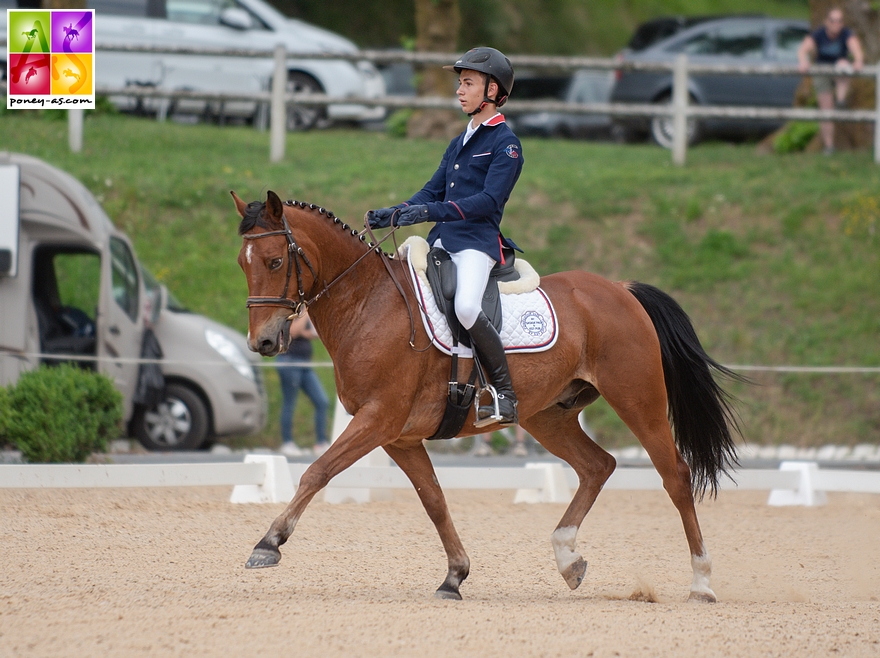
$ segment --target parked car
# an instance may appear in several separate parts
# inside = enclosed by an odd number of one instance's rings
[[[100,48],[110,45],[182,46],[222,50],[266,50],[283,43],[287,51],[287,87],[289,91],[322,93],[340,97],[358,96],[374,98],[385,95],[384,81],[374,66],[366,61],[297,59],[295,55],[306,53],[357,53],[356,45],[341,36],[298,20],[287,18],[262,0],[87,0],[86,7],[95,9],[96,87],[131,88],[145,87],[158,89],[242,93],[266,91],[271,88],[274,61],[228,55],[204,55],[107,51]],[[159,99],[138,100],[129,96],[111,96],[112,102],[124,110],[256,119],[269,108],[250,101],[212,102],[181,100],[169,104]],[[325,118],[331,121],[375,121],[384,118],[384,108],[352,104],[339,104],[325,107],[288,106],[287,129],[293,130],[309,129]],[[32,0],[0,0],[0,7],[27,6]],[[6,11],[1,11],[0,20],[5,35]],[[5,67],[6,49],[4,45],[0,55]]]
[[[124,417],[128,431],[150,450],[190,450],[208,446],[220,435],[256,433],[266,422],[266,401],[256,355],[248,350],[244,335],[206,317],[188,312],[139,264],[130,241],[112,223],[90,192],[78,180],[38,159],[22,154],[1,152],[0,161],[0,387],[16,382],[21,372],[46,364],[73,360],[110,377],[123,396]],[[150,402],[142,395],[145,371],[139,364],[149,327],[162,353],[158,386],[154,386]]]
[[[567,77],[522,78],[516,81],[513,100],[558,100],[575,104],[608,102],[613,79],[613,73],[591,70],[580,70]],[[536,112],[534,113],[512,114],[509,120],[517,134],[550,137],[597,137],[609,135],[612,124],[611,118],[605,115],[557,112]]]
[[[724,18],[761,17],[755,14],[739,14],[735,16],[666,16],[653,19],[639,25],[628,42],[625,50],[632,52],[641,51],[682,31],[700,23]]]
[[[690,62],[696,64],[738,64],[743,65],[796,64],[798,47],[809,30],[809,24],[805,21],[759,17],[736,17],[701,22],[639,51],[621,53],[620,61],[671,62],[680,54],[686,54]],[[698,74],[689,76],[688,90],[691,103],[709,105],[783,107],[791,107],[800,76]],[[672,95],[672,72],[649,72],[619,70],[611,94],[611,101],[626,103],[669,103]],[[700,138],[712,134],[763,135],[778,127],[781,122],[729,119],[688,119],[688,143],[696,143]],[[647,133],[660,145],[669,148],[672,144],[672,117],[616,119],[617,130],[631,137]]]

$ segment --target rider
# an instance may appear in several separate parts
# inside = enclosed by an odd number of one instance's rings
[[[393,207],[368,211],[367,219],[371,227],[405,226],[425,221],[435,222],[428,236],[428,243],[448,251],[457,268],[455,315],[466,330],[496,392],[501,425],[517,423],[517,401],[512,385],[506,355],[498,333],[481,309],[481,303],[491,269],[499,261],[504,262],[502,247],[519,249],[514,243],[500,234],[500,226],[504,207],[521,172],[523,160],[520,142],[497,109],[504,104],[513,88],[514,71],[508,58],[494,48],[480,47],[468,51],[452,65],[442,67],[459,74],[457,96],[463,111],[471,118],[464,132],[451,141],[436,172],[423,188],[406,202]],[[478,420],[495,415],[494,405],[479,408]]]

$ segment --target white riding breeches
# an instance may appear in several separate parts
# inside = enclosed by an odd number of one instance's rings
[[[450,252],[450,257],[455,264],[457,270],[455,300],[455,313],[462,326],[468,331],[473,326],[482,309],[482,299],[490,273],[496,261],[480,250],[466,249],[458,252]],[[441,240],[436,240],[432,246],[442,247]]]

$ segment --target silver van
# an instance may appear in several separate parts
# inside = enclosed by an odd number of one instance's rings
[[[140,265],[128,237],[116,229],[90,192],[74,177],[32,156],[0,151],[0,385],[14,384],[20,373],[46,363],[73,361],[110,376],[124,397],[124,416],[128,432],[150,450],[191,450],[209,446],[218,436],[255,433],[265,425],[266,402],[256,356],[247,349],[245,336],[206,317],[187,311]],[[153,365],[141,357],[155,357]]]

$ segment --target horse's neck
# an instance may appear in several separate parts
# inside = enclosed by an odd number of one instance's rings
[[[315,295],[329,284],[333,284],[308,310],[318,335],[333,359],[334,354],[351,349],[365,338],[385,331],[405,317],[405,310],[401,313],[395,298],[404,309],[400,295],[383,262],[387,257],[376,252],[376,247],[370,248],[356,237],[332,224],[322,229],[328,231],[319,242],[326,246],[322,252],[318,282],[311,294]],[[407,285],[403,270],[397,262],[390,262],[390,266],[405,290]],[[350,270],[346,272],[362,255],[362,259]]]

